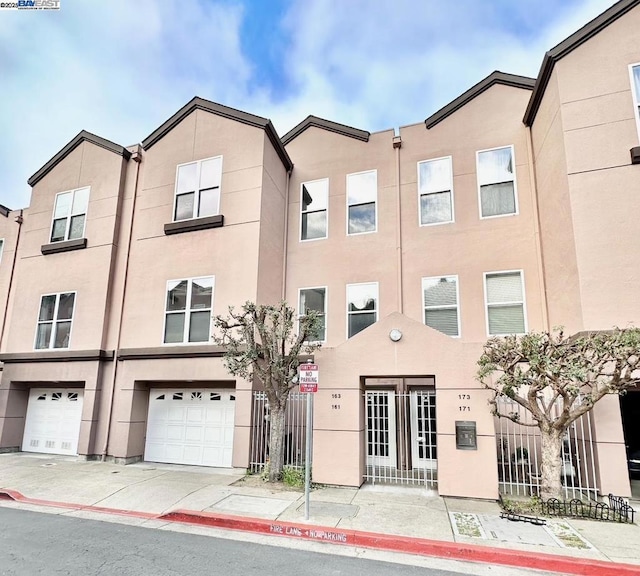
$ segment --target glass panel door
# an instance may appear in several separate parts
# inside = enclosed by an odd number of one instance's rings
[[[432,469],[437,469],[436,423],[436,396],[434,390],[418,390],[411,392],[411,434],[412,462],[413,468]]]
[[[394,391],[368,391],[366,395],[367,413],[367,466],[396,468],[396,429],[395,396]]]

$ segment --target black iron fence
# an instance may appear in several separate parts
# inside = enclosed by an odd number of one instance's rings
[[[634,523],[635,511],[624,498],[608,494],[609,503],[601,502],[585,502],[578,499],[574,499],[567,501],[562,501],[555,498],[552,498],[542,503],[542,514],[548,516],[559,516],[579,518],[586,518],[605,521],[609,521],[625,523]]]

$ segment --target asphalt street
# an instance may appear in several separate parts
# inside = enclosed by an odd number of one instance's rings
[[[154,576],[177,575],[183,576],[198,575],[251,576],[276,574],[280,576],[321,575],[376,576],[400,574],[404,576],[454,576],[453,572],[333,555],[183,533],[124,525],[0,507],[0,576],[66,575],[76,576],[111,575]]]

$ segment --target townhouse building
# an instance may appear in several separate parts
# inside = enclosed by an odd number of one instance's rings
[[[211,317],[248,300],[264,304],[286,299],[301,315],[311,308],[323,314],[322,347],[313,357],[321,372],[313,419],[313,475],[316,482],[359,487],[364,481],[427,485],[445,495],[496,498],[500,489],[533,491],[539,471],[537,436],[496,421],[489,411],[487,394],[475,379],[476,365],[487,337],[564,326],[566,332],[605,330],[640,322],[640,240],[636,231],[640,197],[640,1],[622,0],[545,54],[537,79],[495,72],[420,123],[375,133],[310,116],[280,138],[269,120],[195,97],[138,145],[125,147],[82,131],[29,179],[32,191],[30,207],[14,212],[0,206],[0,451],[29,451],[131,462],[138,460],[242,468],[264,461],[268,414],[258,399],[260,384],[231,377],[223,366],[223,351],[211,341]],[[625,449],[640,449],[640,390],[623,398],[607,397],[566,437],[565,485],[596,493],[630,495]]]

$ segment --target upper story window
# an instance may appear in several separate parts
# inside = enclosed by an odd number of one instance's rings
[[[63,293],[44,295],[41,297],[41,301],[38,319],[36,336],[35,349],[47,349],[68,348],[69,344],[75,303],[76,292]]]
[[[220,192],[222,168],[222,156],[219,156],[185,164],[179,165],[177,171],[174,212],[174,221],[219,215],[220,205]]]
[[[313,240],[326,238],[328,234],[328,201],[329,183],[328,179],[315,180],[317,181],[306,182],[301,185],[301,240]]]
[[[373,324],[378,320],[378,283],[368,283],[364,284],[353,284],[347,285],[347,338],[351,337]]]
[[[310,338],[311,341],[324,342],[326,339],[326,287],[319,287],[315,288],[307,288],[299,290],[299,318],[302,318],[310,309],[318,312],[320,316],[321,322],[318,332]]]
[[[51,242],[56,242],[82,238],[84,237],[86,217],[90,192],[90,188],[88,187],[57,194],[56,197],[50,238]]]
[[[370,171],[352,174],[347,175],[347,234],[351,235],[377,231],[377,170]]]
[[[185,343],[208,342],[210,338],[214,277],[202,277],[190,279],[170,280],[167,284],[164,336],[163,343]]]
[[[485,292],[487,311],[487,327],[489,335],[499,335],[522,334],[527,331],[526,324],[523,272],[519,271],[507,271],[509,272],[485,273]]]
[[[422,286],[424,313],[424,323],[429,326],[447,335],[456,337],[460,335],[459,312],[458,280],[457,276],[448,276],[444,277],[422,278]]]
[[[518,209],[516,189],[514,153],[512,145],[507,147],[499,148],[477,152],[477,175],[479,191],[480,214],[482,218],[516,214]]]
[[[638,133],[640,138],[640,64],[630,65],[630,69],[632,92],[634,101],[634,105],[636,122],[638,129]]]
[[[454,220],[453,211],[452,157],[447,157],[418,163],[418,179],[419,217],[421,226],[451,222]]]
[[[4,243],[4,239],[0,239],[0,264],[2,260],[2,259]]]

